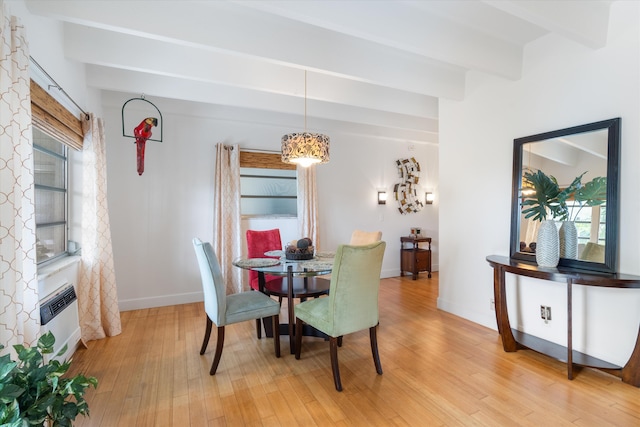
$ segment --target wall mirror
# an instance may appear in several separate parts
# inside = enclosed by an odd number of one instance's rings
[[[528,170],[534,172],[539,170],[550,176],[555,177],[561,188],[565,188],[578,176],[584,173],[582,184],[587,183],[597,177],[606,177],[606,199],[602,205],[593,207],[585,206],[570,198],[567,202],[571,218],[575,221],[578,232],[578,253],[576,258],[561,258],[558,267],[565,267],[610,273],[617,272],[619,200],[618,196],[619,170],[620,118],[602,121],[515,139],[514,144],[510,257],[535,263],[535,246],[539,221],[533,221],[522,214],[523,175]]]

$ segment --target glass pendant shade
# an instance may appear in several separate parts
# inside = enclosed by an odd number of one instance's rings
[[[284,163],[288,163],[299,164],[305,168],[313,164],[320,164],[329,162],[329,147],[330,139],[327,135],[305,132],[301,133],[290,133],[283,136],[281,142],[281,158]]]

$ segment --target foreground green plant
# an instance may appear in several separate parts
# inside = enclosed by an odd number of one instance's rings
[[[71,377],[62,377],[70,368],[71,360],[60,362],[54,359],[45,364],[43,355],[53,353],[55,337],[50,331],[40,337],[36,347],[25,347],[21,345],[14,345],[19,361],[12,361],[9,354],[0,357],[0,427],[24,427],[32,425],[58,427],[71,426],[78,414],[89,416],[89,408],[84,396],[89,386],[97,387],[98,381],[95,377],[86,377],[82,374]],[[62,355],[66,350],[65,345],[56,356]],[[5,348],[0,344],[0,349]]]

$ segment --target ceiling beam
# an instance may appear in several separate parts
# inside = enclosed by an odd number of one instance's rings
[[[306,69],[343,78],[431,96],[459,100],[464,98],[465,69],[418,55],[318,27],[268,14],[228,2],[163,2],[161,7],[155,13],[156,19],[144,19],[148,12],[149,2],[118,2],[118,8],[113,7],[113,2],[88,2],[28,1],[29,8],[36,13],[76,23],[149,38],[183,46],[189,46],[259,59],[272,63],[300,69]],[[189,19],[172,19],[177,16],[188,16]],[[121,49],[129,49],[125,44]]]
[[[475,69],[515,81],[521,77],[523,45],[502,39],[480,29],[459,23],[440,12],[450,2],[432,1],[419,2],[411,1],[369,1],[364,8],[362,2],[344,1],[253,1],[241,0],[233,3],[308,24],[417,55],[466,69]],[[398,31],[398,26],[389,23],[402,23],[402,31]],[[466,2],[465,7],[480,7]]]
[[[112,69],[96,66],[88,66],[87,85],[103,90],[129,93],[135,96],[143,95],[218,105],[218,111],[223,105],[238,109],[248,109],[287,116],[287,125],[303,126],[304,103],[301,99],[275,94],[260,93],[232,87],[187,80],[176,80],[166,76],[152,75],[130,70]],[[317,121],[323,120],[351,122],[361,125],[375,126],[414,133],[411,139],[415,139],[417,134],[438,133],[438,118],[421,117],[399,114],[394,114],[344,105],[337,105],[309,99],[307,107],[309,129],[315,129]]]
[[[580,1],[559,0],[549,1],[519,0],[484,0],[484,2],[496,8],[520,18],[534,23],[539,26],[568,38],[593,49],[605,47],[608,33],[609,11],[612,1],[604,0]]]
[[[246,94],[252,91],[303,99],[305,94],[305,73],[301,70],[261,61],[254,58],[241,57],[189,47],[163,43],[159,41],[72,24],[65,24],[65,56],[80,62],[190,80],[199,83],[197,91],[206,83],[237,88]],[[424,95],[382,87],[330,75],[308,72],[307,81],[307,98],[320,101],[420,117],[438,117],[437,99]],[[105,46],[99,50],[95,46]],[[300,100],[298,108],[303,106]]]

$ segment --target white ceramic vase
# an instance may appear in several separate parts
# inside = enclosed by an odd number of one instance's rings
[[[573,259],[577,259],[578,252],[578,248],[577,229],[574,221],[563,221],[559,230],[560,257],[563,258]]]
[[[560,253],[559,233],[555,221],[551,220],[542,221],[538,230],[538,235],[536,245],[536,262],[541,267],[556,267],[559,261]]]

